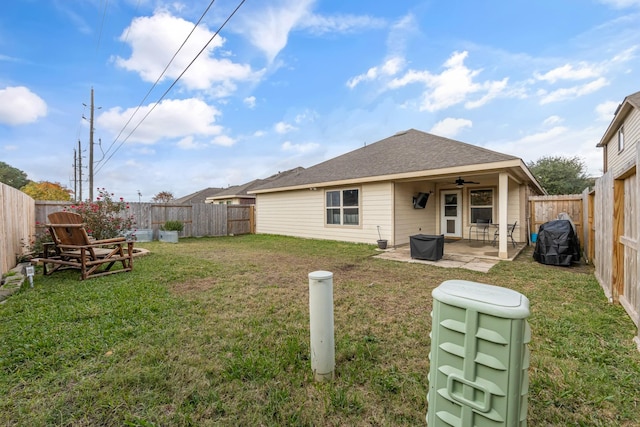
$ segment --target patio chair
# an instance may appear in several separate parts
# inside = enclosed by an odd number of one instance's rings
[[[133,267],[133,241],[129,241],[124,237],[99,240],[92,239],[88,234],[83,223],[80,215],[69,212],[58,212],[47,216],[51,222],[47,224],[53,241],[45,244],[43,257],[38,260],[43,263],[43,271],[45,275],[49,275],[58,270],[71,269],[78,269],[81,274],[81,280],[115,273],[132,271]],[[111,269],[116,263],[122,263],[122,269]]]
[[[507,235],[510,239],[514,247],[518,246],[516,241],[515,241],[513,237],[513,233],[517,225],[517,221],[512,224],[508,224],[507,231]],[[492,243],[493,247],[495,244],[499,236],[499,228],[496,223],[496,229]]]
[[[489,236],[489,232],[491,225],[491,219],[484,219],[478,218],[475,223],[472,223],[469,230],[469,240],[471,240],[471,234],[473,229],[475,229],[476,240],[479,240],[481,234],[483,243],[487,240]]]

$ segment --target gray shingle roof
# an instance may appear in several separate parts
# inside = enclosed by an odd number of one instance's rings
[[[297,167],[283,172],[279,172],[265,179],[257,179],[244,184],[232,186],[222,190],[215,194],[215,198],[227,198],[236,196],[255,197],[254,195],[247,193],[250,191],[272,181],[297,173],[305,169],[301,167]]]
[[[636,109],[640,109],[640,91],[639,91],[627,97],[627,101],[633,105]]]
[[[255,188],[255,190],[270,189],[293,186],[388,175],[478,164],[493,163],[508,160],[515,160],[519,158],[469,144],[416,130],[411,129],[405,132],[400,132],[392,136],[297,172],[282,177]]]
[[[220,188],[216,188],[210,187],[190,194],[176,199],[171,202],[173,203],[203,203],[206,198],[215,195],[224,189]]]

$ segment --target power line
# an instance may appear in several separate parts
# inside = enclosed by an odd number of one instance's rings
[[[128,139],[137,129],[151,113],[159,103],[164,98],[183,76],[199,56],[205,51],[208,46],[219,33],[226,25],[244,3],[247,0],[242,0],[235,9],[216,31],[210,39],[181,73],[174,81],[147,113],[116,148],[113,152],[98,169],[96,173],[100,171],[102,167],[106,164]]]
[[[100,44],[104,28],[104,26],[106,18],[108,5],[108,0],[105,0],[101,23],[98,35],[97,43],[96,47],[96,51],[98,51],[100,47]]]
[[[122,134],[138,112],[146,100],[155,88],[177,56],[192,35],[212,6],[215,0],[212,0],[207,7],[180,46],[174,54],[161,73],[143,98],[137,107],[111,144],[109,146],[105,153],[106,155],[118,140]],[[128,31],[127,36],[128,38]]]

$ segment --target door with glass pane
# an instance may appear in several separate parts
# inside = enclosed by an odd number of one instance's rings
[[[441,191],[441,233],[448,237],[462,237],[462,196],[460,190]]]

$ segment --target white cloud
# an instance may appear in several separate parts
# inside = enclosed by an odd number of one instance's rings
[[[310,143],[294,144],[289,141],[287,141],[282,144],[282,151],[290,151],[298,153],[307,153],[315,150],[319,147],[319,143]]]
[[[184,138],[183,138],[176,144],[179,148],[187,150],[198,149],[204,148],[206,146],[205,145],[194,141],[193,135],[192,137],[191,135]]]
[[[314,0],[287,0],[279,2],[275,7],[270,1],[269,6],[262,9],[257,9],[252,13],[244,13],[242,23],[245,28],[245,32],[251,43],[263,52],[264,52],[269,62],[272,62],[278,54],[287,44],[289,34],[292,30],[303,18],[309,14],[314,3]]]
[[[391,76],[395,75],[403,69],[405,65],[405,58],[397,57],[390,58],[381,65],[372,67],[365,73],[352,78],[347,81],[347,86],[352,89],[362,82],[375,80],[383,76]]]
[[[598,0],[599,2],[619,9],[633,7],[640,7],[640,0]]]
[[[422,71],[410,70],[403,76],[392,80],[388,86],[392,90],[416,83],[424,85],[425,89],[420,109],[432,112],[444,109],[463,102],[466,108],[475,108],[485,104],[490,100],[502,94],[507,86],[508,78],[497,81],[487,81],[479,83],[475,81],[482,69],[472,70],[465,66],[464,62],[469,54],[465,52],[455,52],[444,64],[445,69],[439,74],[433,74],[426,70]],[[477,93],[483,94],[478,100],[468,100],[469,96]]]
[[[543,121],[543,124],[548,126],[549,125],[555,125],[563,122],[564,120],[560,117],[556,115],[552,115]]]
[[[273,62],[277,55],[286,47],[290,33],[295,30],[303,30],[315,35],[342,33],[347,33],[374,28],[381,28],[387,24],[384,20],[364,15],[339,14],[330,16],[326,15],[314,14],[313,10],[316,0],[275,0],[277,1],[263,2],[269,6],[254,9],[250,12],[245,12],[241,21],[242,31],[251,43],[264,53],[269,63]]]
[[[181,100],[164,100],[157,106],[132,134],[128,141],[149,144],[153,144],[163,139],[182,138],[189,136],[216,136],[221,134],[222,127],[215,124],[216,118],[220,113],[216,108],[207,104],[201,100],[192,98]],[[99,115],[96,121],[98,127],[111,131],[112,135],[117,135],[124,126],[134,112],[135,108],[123,110],[119,107],[115,107]],[[154,104],[141,107],[119,140],[124,139],[134,127],[152,108]]]
[[[472,121],[465,119],[447,118],[440,121],[433,126],[429,132],[440,136],[447,137],[451,138],[456,136],[463,129],[472,127]]]
[[[575,68],[572,64],[567,64],[553,69],[543,74],[538,73],[534,73],[534,77],[538,80],[545,81],[553,84],[561,80],[580,80],[596,78],[601,75],[602,71],[600,67],[583,62],[580,62]]]
[[[390,53],[395,56],[404,56],[406,51],[408,41],[418,32],[419,25],[416,21],[414,14],[409,14],[404,16],[392,24],[387,40],[387,47]]]
[[[538,95],[540,96],[540,104],[542,105],[574,98],[586,95],[594,92],[608,85],[609,83],[606,78],[602,77],[585,84],[571,87],[558,89],[550,92],[543,90],[538,91]]]
[[[115,56],[115,65],[138,73],[144,81],[155,82],[159,77],[193,27],[193,23],[173,16],[165,11],[158,11],[153,16],[135,18],[119,39],[129,44],[132,50],[131,55],[128,59]],[[249,65],[235,63],[226,58],[220,59],[214,58],[214,51],[225,43],[224,37],[216,36],[205,50],[180,79],[181,84],[192,90],[209,90],[213,96],[224,97],[235,91],[237,81],[250,81],[259,79],[262,72],[253,72]],[[198,26],[169,67],[161,80],[177,78],[189,65],[214,34],[203,26]]]
[[[235,144],[236,140],[226,135],[219,135],[214,138],[212,142],[213,142],[213,144],[227,147],[231,146]]]
[[[333,33],[346,33],[356,31],[363,29],[380,28],[387,24],[384,20],[364,15],[364,16],[351,15],[345,14],[329,16],[325,16],[314,14],[304,15],[299,25],[300,28],[307,29],[312,33],[316,34]]]
[[[598,117],[598,120],[602,121],[609,122],[613,119],[615,112],[619,105],[619,103],[614,101],[607,101],[600,104],[595,107],[595,111]]]
[[[276,123],[274,126],[274,130],[279,134],[285,134],[292,131],[297,129],[297,128],[290,124],[281,121],[281,122]]]
[[[0,123],[11,125],[18,125],[36,122],[38,119],[47,115],[47,105],[44,100],[24,86],[16,86],[14,87],[7,87],[4,89],[0,89]]]
[[[255,96],[249,96],[251,97],[246,97],[243,101],[246,106],[251,109],[255,108],[256,104],[256,100]]]
[[[515,142],[516,145],[525,145],[534,146],[547,142],[551,140],[555,140],[559,137],[567,133],[568,128],[561,126],[556,126],[546,131],[528,135],[520,139]]]
[[[305,111],[296,115],[295,119],[295,123],[298,124],[305,122],[310,123],[308,122],[313,122],[319,117],[318,113],[312,110],[305,110]]]

